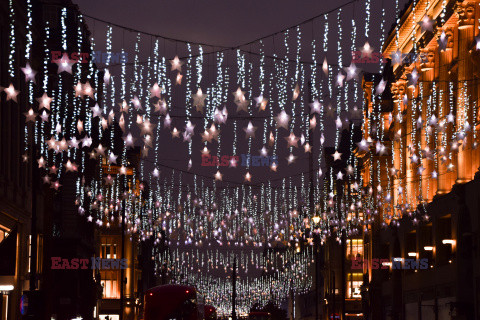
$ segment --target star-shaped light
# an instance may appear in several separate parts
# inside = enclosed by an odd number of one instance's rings
[[[391,177],[392,176],[396,176],[398,172],[398,171],[395,167],[391,167],[390,170]]]
[[[71,162],[69,159],[65,165],[66,171],[67,172],[74,172],[78,170],[78,168],[76,164]]]
[[[250,182],[252,177],[250,173],[248,172],[247,172],[244,177],[245,182]]]
[[[31,67],[29,63],[27,62],[26,66],[23,68],[21,68],[21,69],[25,76],[25,80],[26,82],[31,81],[35,83],[35,79],[36,73]]]
[[[414,70],[410,73],[412,74],[407,75],[409,86],[415,86],[417,84],[418,78],[418,71],[416,69],[412,69]]]
[[[381,79],[381,80],[377,86],[376,87],[375,93],[376,95],[380,95],[384,92],[386,85],[386,81],[383,79]]]
[[[322,69],[325,75],[328,76],[328,73],[329,69],[326,57],[325,57],[322,65]]]
[[[69,146],[75,149],[78,149],[79,147],[79,145],[80,141],[75,137],[73,137],[68,143]]]
[[[286,142],[287,140],[288,147],[298,147],[298,144],[299,138],[295,136],[293,132],[292,131],[288,137],[285,137]]]
[[[431,174],[431,176],[433,179],[437,179],[438,178],[438,174],[434,169]]]
[[[210,154],[210,150],[205,146],[204,147],[201,151],[202,155],[206,155]]]
[[[347,175],[353,175],[354,171],[354,169],[352,165],[348,165],[346,169]]]
[[[177,73],[175,82],[177,85],[181,85],[182,80],[183,76],[181,73]]]
[[[95,103],[95,106],[90,108],[93,113],[93,118],[97,117],[101,117],[102,115],[102,110],[97,103],[96,105]]]
[[[192,124],[190,120],[188,120],[186,124],[185,129],[188,134],[192,134],[193,136],[194,132],[195,125]]]
[[[217,123],[226,123],[226,121],[228,117],[228,112],[226,107],[225,107],[221,110],[218,108],[215,109],[214,116],[214,122]]]
[[[160,174],[160,171],[156,168],[154,168],[154,170],[152,172],[153,177],[158,178],[159,178]]]
[[[151,95],[150,93],[150,98],[155,97],[156,97],[160,98],[161,96],[162,88],[157,84],[159,83],[155,83],[150,89]]]
[[[270,166],[270,170],[276,172],[277,168],[277,166],[276,162],[273,162]]]
[[[400,64],[402,64],[403,61],[402,56],[402,52],[397,49],[396,51],[392,52],[392,54],[390,56],[392,62],[391,62],[393,66]]]
[[[311,152],[312,148],[308,142],[304,145],[304,147],[305,153],[310,152]]]
[[[255,132],[257,128],[258,127],[253,126],[252,122],[250,120],[246,128],[245,126],[243,129],[244,130],[246,134],[246,138],[253,137],[251,138],[255,138]]]
[[[448,41],[448,37],[444,30],[441,34],[437,39],[438,47],[439,52],[445,51],[447,47]],[[478,40],[477,42],[477,51],[478,49]]]
[[[133,99],[131,99],[131,102],[136,110],[139,111],[139,110],[143,110],[143,106],[142,108],[141,103],[138,97],[135,95]]]
[[[334,161],[341,160],[342,153],[339,153],[337,149],[334,154],[332,154]]]
[[[215,177],[215,181],[216,180],[222,181],[223,176],[224,175],[219,172],[221,171],[217,171],[214,176]]]
[[[311,116],[313,117],[308,121],[310,122],[309,127],[310,130],[314,130],[317,124],[316,118],[315,116]]]
[[[29,109],[28,111],[24,113],[24,114],[26,118],[25,122],[35,122],[36,120],[36,116],[39,115],[32,110],[34,109]]]
[[[268,99],[264,98],[263,95],[261,95],[255,98],[256,104],[256,105],[259,109],[259,111],[263,111],[265,110],[268,103]]]
[[[154,129],[156,125],[151,123],[149,120],[150,119],[145,119],[145,121],[140,125],[141,133],[139,134],[144,135],[148,134],[150,135],[152,134],[152,130]]]
[[[347,81],[351,80],[352,79],[358,80],[358,69],[354,63],[351,63],[349,67],[345,67],[343,68],[344,70],[347,74]]]
[[[110,81],[111,75],[108,69],[105,69],[104,75],[103,78],[104,83],[108,85]]]
[[[417,170],[418,174],[421,175],[422,175],[425,169],[423,166],[419,166]]]
[[[188,132],[185,131],[182,135],[183,139],[183,142],[190,142],[193,135],[188,133]]]
[[[178,56],[174,56],[176,57],[172,60],[170,60],[171,66],[171,71],[177,70],[179,72],[183,71],[182,70],[182,65],[185,63],[181,61]]]
[[[50,110],[50,105],[52,101],[52,98],[48,97],[49,96],[45,93],[42,95],[43,96],[36,99],[39,103],[39,110],[41,110],[43,108]]]
[[[343,87],[343,82],[345,78],[345,76],[340,72],[337,74],[336,81],[337,86],[342,87]]]
[[[336,128],[338,129],[342,127],[342,122],[340,117],[337,117],[336,121],[335,122]]]
[[[300,87],[298,83],[297,83],[294,89],[292,97],[292,100],[295,101],[298,97],[300,93]]]
[[[175,126],[171,132],[172,138],[179,138],[180,133],[176,127]]]
[[[168,111],[168,107],[166,102],[165,99],[160,99],[154,104],[155,110],[154,112],[158,112],[162,115],[166,115],[167,111]]]
[[[450,113],[445,117],[447,118],[447,122],[450,123],[454,123],[455,121],[455,116],[451,113]]]
[[[369,45],[368,40],[364,45],[364,46],[359,48],[361,52],[361,58],[367,57],[371,57],[373,50],[373,48]]]
[[[85,147],[90,147],[93,141],[91,137],[85,136],[82,140],[82,146]]]
[[[45,168],[46,162],[44,158],[43,157],[42,155],[37,161],[38,163],[38,168]]]
[[[114,153],[113,155],[113,152],[110,152],[108,159],[109,163],[115,164],[118,162],[116,162],[118,157],[118,155],[117,157]]]
[[[6,96],[7,101],[12,100],[15,102],[17,102],[17,97],[20,91],[16,90],[15,89],[12,83],[11,85],[10,83],[9,87],[3,89],[4,92],[6,93],[7,97]]]
[[[45,110],[44,110],[40,116],[40,117],[43,123],[44,122],[49,122],[49,116]]]
[[[81,96],[79,97],[82,98],[83,98],[84,91],[83,89],[83,85],[79,80],[76,85],[73,86],[75,93],[75,97]]]
[[[433,22],[435,22],[431,19],[430,19],[428,15],[426,15],[417,23],[420,25],[421,29],[422,32],[427,31],[433,31]]]
[[[312,102],[314,103],[310,103],[310,114],[314,114],[315,113],[320,114],[320,113],[322,110],[322,104],[316,99]]]
[[[243,96],[240,100],[235,100],[235,105],[236,103],[237,107],[236,111],[237,113],[243,110],[244,111],[248,113],[248,108],[250,101],[245,99]]]
[[[209,131],[207,130],[203,130],[205,131],[201,134],[202,140],[202,142],[208,142],[210,143],[212,141],[213,137]]]
[[[197,93],[192,95],[193,102],[193,106],[195,106],[197,111],[203,113],[203,108],[205,105],[205,99],[207,98],[207,94],[203,94],[201,88],[198,88]]]
[[[56,189],[54,190],[58,190],[61,186],[61,183],[60,185],[59,181],[56,181],[51,183],[51,188]]]
[[[295,156],[294,156],[291,152],[288,157],[287,155],[287,159],[286,157],[288,164],[290,164],[294,163],[297,157]]]
[[[237,161],[235,157],[231,157],[229,163],[229,167],[237,167]]]
[[[288,125],[291,118],[291,116],[286,113],[285,110],[282,110],[278,115],[274,117],[274,119],[276,122],[276,128],[280,128],[281,127],[288,130]]]
[[[164,128],[169,128],[171,124],[171,118],[168,113],[167,114],[164,119]]]
[[[69,58],[67,53],[64,53],[61,59],[56,60],[55,62],[58,66],[58,68],[57,73],[66,72],[71,74],[72,72],[72,67],[75,62],[74,62],[71,60]]]
[[[244,94],[245,94],[244,90],[243,92],[239,86],[236,91],[232,93],[234,96],[234,101],[242,101],[240,100],[245,99]]]
[[[343,180],[343,173],[340,171],[339,171],[336,176],[336,179],[339,180]]]
[[[42,177],[43,183],[45,184],[49,184],[51,183],[51,179],[48,175],[44,175],[46,176]]]
[[[105,151],[106,149],[101,145],[103,144],[99,144],[97,148],[95,148],[96,153],[101,155],[104,156],[105,156]]]

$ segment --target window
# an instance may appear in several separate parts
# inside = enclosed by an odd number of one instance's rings
[[[363,259],[364,250],[363,245],[363,239],[347,239],[347,248],[346,255],[347,259],[353,260],[354,259]]]
[[[101,274],[101,284],[103,288],[103,298],[110,299],[120,299],[119,276],[120,275],[118,272],[110,271],[102,271]]]
[[[361,287],[363,283],[363,274],[361,273],[350,273],[348,274],[347,285],[347,298],[356,299],[361,299]]]
[[[101,251],[100,256],[103,259],[117,259],[117,244],[114,238],[110,237],[102,237]]]

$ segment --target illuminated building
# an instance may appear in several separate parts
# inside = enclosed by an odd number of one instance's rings
[[[367,149],[356,148],[356,154],[362,163],[363,190],[370,202],[365,202],[375,223],[364,230],[364,252],[367,265],[364,269],[364,287],[368,292],[363,299],[365,312],[371,315],[371,319],[416,319],[420,313],[425,317],[465,319],[478,318],[480,301],[479,229],[480,159],[478,144],[480,83],[479,78],[480,55],[476,48],[475,38],[478,34],[479,1],[420,1],[409,4],[401,15],[399,24],[392,29],[383,48],[384,56],[390,56],[396,52],[421,57],[415,61],[388,62],[382,74],[364,74],[362,85],[364,92],[364,115],[363,138],[370,143]],[[400,270],[391,268],[374,269],[371,262],[374,258],[394,259],[425,258],[429,260],[429,268],[424,270]],[[433,31],[423,30],[418,23],[426,14],[437,23]],[[385,91],[379,95],[377,88],[382,80],[386,83]],[[377,145],[386,146],[386,152],[379,152]]]

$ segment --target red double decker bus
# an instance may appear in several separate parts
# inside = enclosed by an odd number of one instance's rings
[[[205,320],[204,313],[204,297],[192,286],[171,284],[167,285],[157,286],[146,291],[145,297],[144,320]]]

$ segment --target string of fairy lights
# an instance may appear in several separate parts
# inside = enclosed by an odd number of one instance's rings
[[[104,37],[89,36],[83,27],[85,18],[65,8],[59,8],[59,26],[45,24],[42,46],[43,57],[36,63],[32,58],[32,5],[27,0],[26,67],[22,69],[27,82],[24,162],[37,161],[45,185],[59,191],[64,183],[74,183],[79,214],[99,228],[113,228],[122,225],[122,210],[126,233],[131,239],[154,240],[156,276],[196,285],[221,314],[231,310],[231,276],[233,261],[238,261],[239,280],[237,289],[239,312],[246,313],[253,304],[285,299],[289,292],[307,293],[313,283],[308,270],[313,260],[314,236],[324,243],[330,236],[341,242],[341,234],[356,235],[370,228],[376,215],[383,214],[383,226],[399,225],[399,219],[408,215],[417,223],[421,214],[412,204],[425,204],[431,187],[421,160],[434,160],[427,172],[435,179],[440,175],[435,168],[446,161],[448,172],[453,171],[454,156],[471,130],[475,148],[478,117],[470,117],[476,105],[467,89],[468,78],[458,84],[461,94],[456,96],[453,81],[423,82],[415,69],[409,81],[418,91],[418,100],[405,94],[395,99],[396,110],[389,115],[389,123],[403,121],[401,112],[408,104],[413,112],[410,132],[395,132],[395,140],[382,142],[389,131],[378,98],[385,91],[386,79],[380,79],[362,125],[358,124],[362,92],[358,83],[360,71],[350,59],[350,52],[360,47],[362,57],[370,57],[373,50],[368,41],[372,26],[369,0],[361,14],[353,10],[353,17],[348,19],[350,2],[298,25],[235,48],[228,48],[174,41],[175,57],[167,56],[166,38],[107,24]],[[361,161],[350,151],[348,158],[341,149],[345,131],[351,148],[367,153],[375,140],[376,154],[392,153],[391,161],[375,157],[369,171],[371,181],[364,181],[360,173]],[[16,23],[14,5],[9,0],[10,32],[9,77],[16,78]],[[71,60],[73,52],[98,52],[100,38],[105,39],[105,51],[86,61]],[[385,39],[386,10],[382,7],[379,27],[381,31],[379,48]],[[58,37],[63,54],[55,60],[49,42]],[[7,99],[16,102],[20,92],[11,84],[4,90]],[[414,177],[405,168],[404,155],[419,165]],[[184,157],[171,166],[164,159],[181,149]],[[325,167],[325,159],[347,163],[342,170]],[[336,195],[335,185],[347,181],[350,192]],[[426,19],[413,8],[412,30],[420,19]],[[325,141],[333,141],[334,154],[325,154]],[[455,96],[462,109],[456,120],[453,108]],[[359,128],[365,134],[355,146],[354,131]],[[31,140],[40,153],[29,160]],[[313,193],[315,211],[309,208],[309,194]],[[399,22],[398,1],[395,1],[395,20]],[[382,180],[385,167],[393,173]],[[396,27],[395,40],[398,52],[399,31]],[[309,166],[305,164],[311,153],[314,160]],[[404,186],[411,181],[416,186],[407,190]],[[421,132],[427,132],[424,147]],[[199,157],[209,168],[200,167]],[[243,172],[243,180],[238,181],[239,172]],[[422,104],[426,106],[425,113],[420,112]],[[320,219],[314,224],[312,214]],[[351,20],[349,26],[340,23]],[[312,61],[302,60],[307,55]]]

